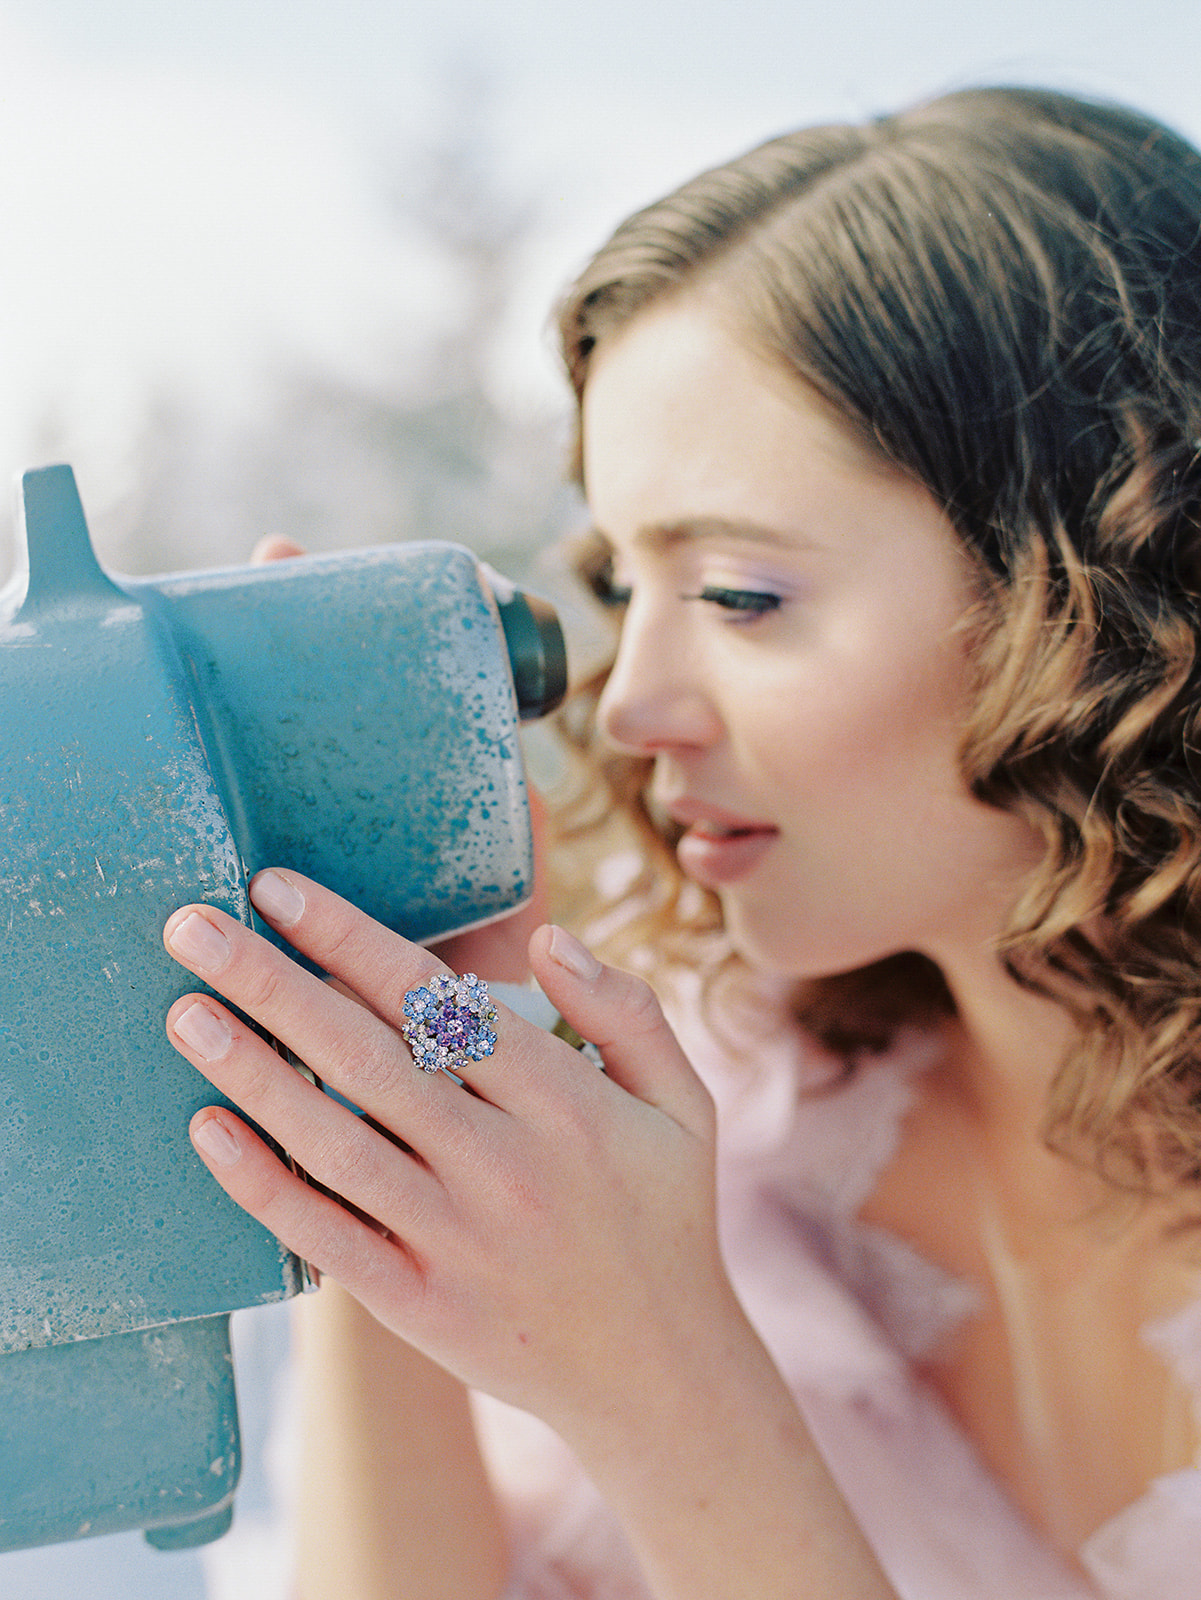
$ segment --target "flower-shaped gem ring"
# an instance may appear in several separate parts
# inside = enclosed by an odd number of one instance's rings
[[[461,976],[443,972],[404,994],[402,1032],[410,1047],[415,1063],[425,1072],[449,1071],[453,1076],[470,1064],[492,1054],[497,1040],[498,1013],[491,1001],[486,982],[470,972]]]

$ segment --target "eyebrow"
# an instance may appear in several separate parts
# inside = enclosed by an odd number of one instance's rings
[[[632,544],[637,548],[659,552],[675,549],[681,546],[711,540],[729,540],[760,545],[770,549],[795,550],[810,543],[797,533],[785,533],[769,526],[747,521],[714,517],[684,518],[667,524],[651,524],[640,527],[633,536]],[[601,530],[594,527],[593,534],[612,548],[612,540]]]

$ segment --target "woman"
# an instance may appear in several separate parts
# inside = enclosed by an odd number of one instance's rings
[[[304,1595],[496,1595],[510,1559],[459,1385],[472,1385],[539,1416],[573,1449],[602,1503],[515,1558],[517,1595],[779,1597],[1192,1596],[1201,1559],[1196,1261],[1201,1105],[1197,1042],[1197,564],[1201,491],[1201,155],[1147,118],[1034,91],[973,91],[861,128],[810,129],[705,175],[620,228],[571,290],[561,320],[580,415],[580,470],[624,623],[597,719],[672,839],[682,873],[716,897],[732,952],[791,996],[777,1015],[765,989],[713,990],[708,1009],[736,1061],[711,1079],[723,1106],[722,1247],[718,1245],[714,1107],[642,982],[603,965],[561,928],[534,932],[529,964],[554,1005],[603,1052],[606,1075],[503,1012],[495,1053],[428,1080],[411,1067],[403,1002],[438,965],[287,870],[257,879],[254,900],[268,921],[366,1003],[335,994],[211,908],[185,908],[167,924],[168,948],[372,1115],[373,1130],[287,1075],[272,1052],[211,998],[181,1000],[167,1022],[178,1047],[355,1212],[300,1184],[228,1113],[200,1113],[192,1137],[227,1190],[370,1310],[327,1290],[311,1308],[313,1349],[337,1368],[318,1401],[341,1456],[325,1455],[337,1578],[307,1560]]]

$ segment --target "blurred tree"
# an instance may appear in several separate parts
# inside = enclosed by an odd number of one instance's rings
[[[259,416],[238,432],[171,394],[154,399],[129,477],[130,489],[105,515],[104,558],[114,568],[134,573],[241,561],[263,533],[283,533],[315,551],[422,537],[467,543],[514,576],[523,573],[535,548],[560,528],[570,499],[561,487],[562,418],[524,410],[512,401],[503,373],[503,339],[515,291],[538,230],[538,207],[510,191],[497,165],[493,97],[479,73],[461,66],[449,74],[438,117],[424,146],[392,154],[384,173],[384,200],[394,225],[435,260],[440,303],[396,340],[398,353],[378,381],[299,366],[276,375]]]

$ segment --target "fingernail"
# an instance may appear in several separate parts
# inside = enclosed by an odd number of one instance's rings
[[[206,1061],[217,1061],[227,1053],[231,1040],[230,1031],[222,1019],[201,1002],[195,1002],[174,1021],[174,1032],[197,1054]]]
[[[230,957],[230,945],[224,935],[210,922],[198,913],[192,912],[169,935],[169,948],[188,965],[206,971],[219,971]]]
[[[215,1114],[195,1123],[191,1130],[192,1141],[198,1150],[215,1164],[223,1168],[233,1167],[241,1158],[242,1152],[240,1144],[228,1127]]]
[[[555,962],[581,980],[589,982],[597,978],[603,970],[601,962],[575,937],[559,926],[552,925],[548,948],[549,955]]]
[[[298,921],[305,909],[304,897],[294,884],[277,872],[267,870],[256,876],[250,888],[250,897],[256,908],[278,927],[288,927]]]

